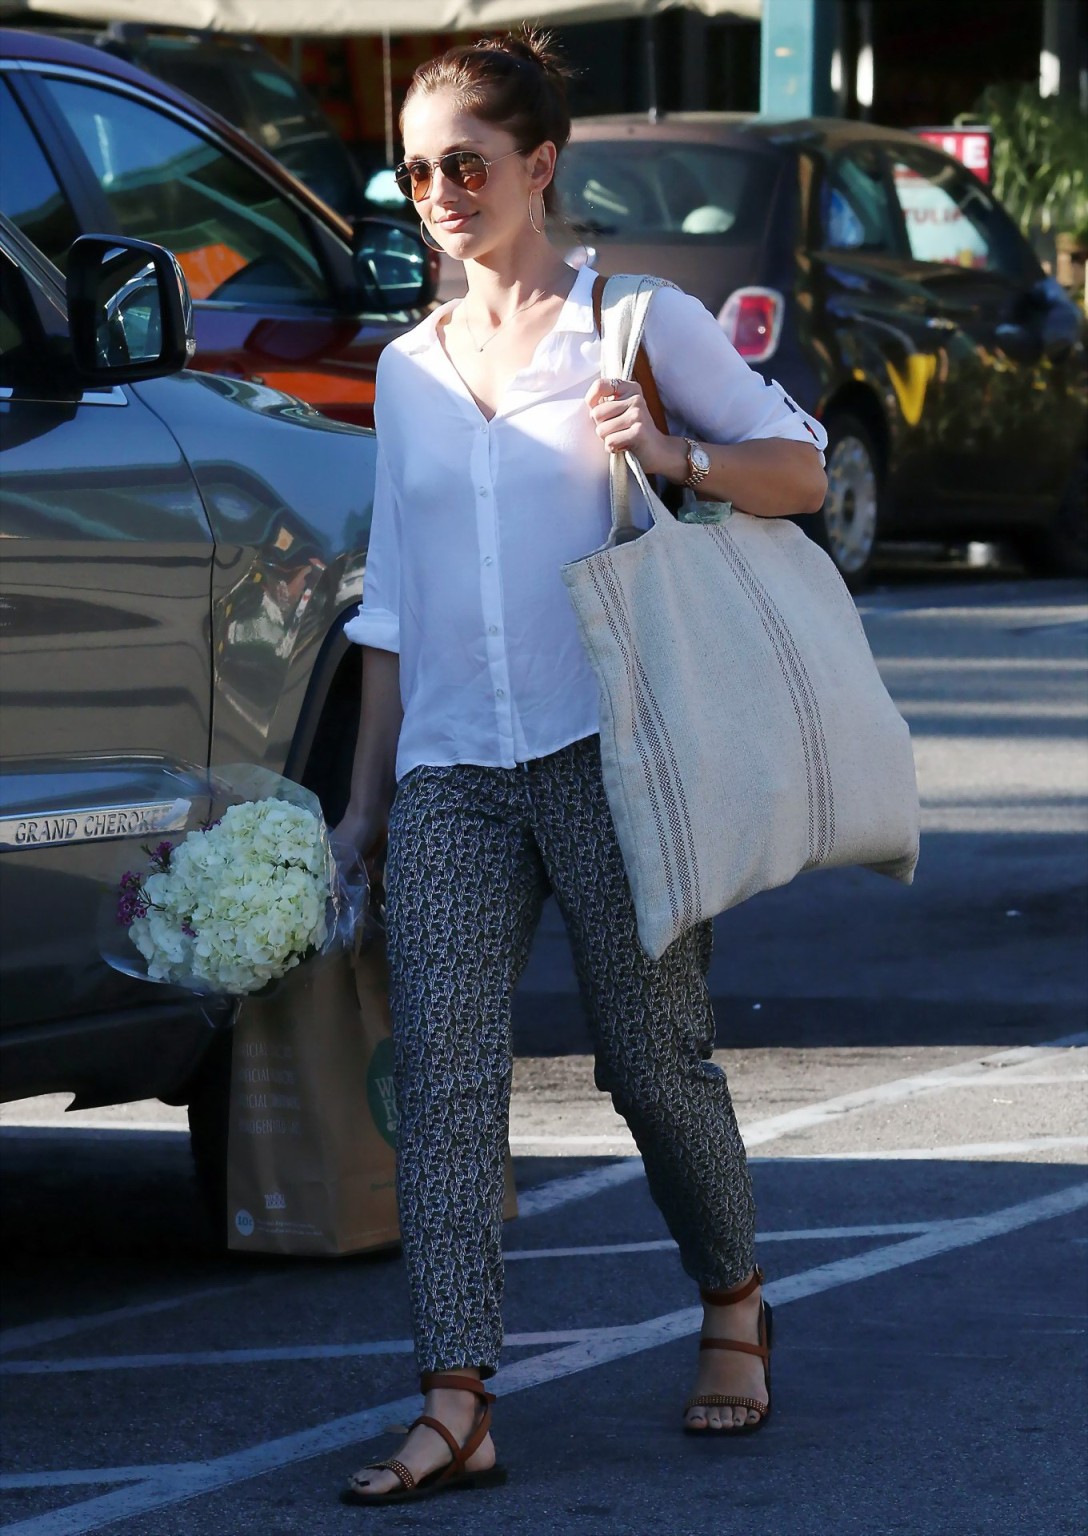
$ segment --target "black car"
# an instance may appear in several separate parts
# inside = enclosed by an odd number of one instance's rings
[[[1036,568],[1088,572],[1088,515],[1085,504],[1085,437],[1088,406],[1084,317],[1055,281],[1046,276],[1027,241],[980,181],[957,161],[904,132],[843,120],[778,121],[713,114],[680,114],[664,118],[606,117],[576,121],[558,177],[570,260],[590,260],[601,272],[655,272],[702,298],[748,362],[823,421],[829,433],[828,497],[814,530],[853,587],[864,583],[879,539],[1010,539]]]

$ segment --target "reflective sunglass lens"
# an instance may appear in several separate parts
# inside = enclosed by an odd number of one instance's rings
[[[462,187],[471,192],[477,192],[486,184],[488,169],[487,164],[480,155],[474,152],[460,152],[456,157],[457,164],[456,179]]]
[[[430,165],[424,160],[398,166],[395,172],[395,177],[402,194],[407,198],[417,201],[426,196],[429,190],[432,178]]]

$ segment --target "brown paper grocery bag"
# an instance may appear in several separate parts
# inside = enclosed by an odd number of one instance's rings
[[[228,1247],[238,1251],[333,1257],[394,1244],[399,1238],[395,1191],[396,1111],[384,933],[370,922],[356,956],[340,952],[313,959],[294,969],[271,996],[247,998],[240,1006],[234,1028],[228,1152]],[[511,1161],[507,1154],[505,1217],[517,1214]]]

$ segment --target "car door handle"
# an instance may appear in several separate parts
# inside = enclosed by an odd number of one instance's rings
[[[925,322],[926,328],[936,331],[949,332],[957,329],[955,322],[945,317],[936,315],[927,315]]]

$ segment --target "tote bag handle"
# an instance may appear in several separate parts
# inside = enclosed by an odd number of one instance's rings
[[[642,340],[650,304],[656,287],[669,286],[663,279],[647,276],[615,276],[606,280],[599,276],[594,283],[593,296],[594,314],[601,340],[601,373],[604,378],[634,379],[641,387],[656,426],[667,435],[667,419]],[[607,548],[637,538],[642,531],[631,516],[631,472],[639,468],[630,453],[610,454],[610,484],[612,523]],[[650,494],[647,479],[640,471],[635,474],[648,506],[652,523],[667,510],[655,495]]]

